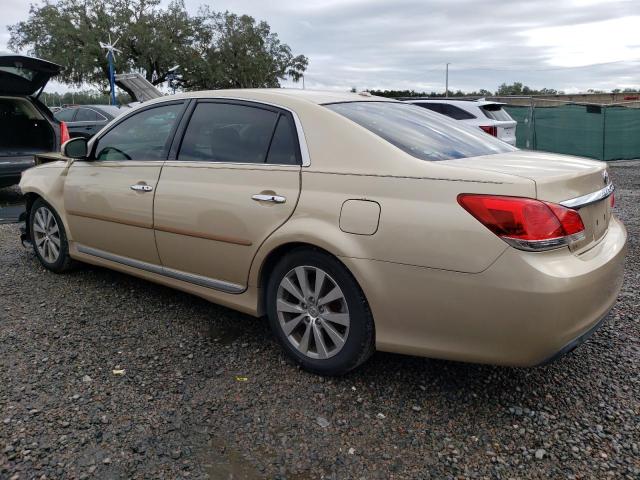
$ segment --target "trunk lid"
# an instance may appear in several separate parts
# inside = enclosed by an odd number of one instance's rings
[[[137,73],[130,73],[128,74],[119,74],[115,76],[115,81],[118,86],[129,94],[134,101],[143,102],[164,96],[153,84],[148,81],[141,75]]]
[[[516,141],[516,131],[517,121],[496,121],[497,133],[497,138],[510,144],[515,145]]]
[[[467,168],[512,175],[533,180],[536,185],[537,199],[555,203],[561,203],[601,191],[610,184],[606,163],[577,157],[539,152],[517,151],[503,154],[444,161],[454,166],[463,166]],[[577,209],[585,226],[586,238],[572,245],[572,251],[579,252],[601,239],[607,231],[611,213],[610,199],[607,194],[606,198],[597,198],[583,205],[567,204],[572,208]]]
[[[0,54],[0,95],[33,95],[39,92],[47,83],[51,77],[58,75],[61,70],[60,65],[41,59],[20,55],[4,54]]]

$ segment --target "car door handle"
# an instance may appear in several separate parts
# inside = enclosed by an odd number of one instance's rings
[[[130,186],[131,190],[145,192],[149,192],[153,190],[153,188],[151,185],[143,184],[135,184]]]
[[[277,195],[263,194],[257,194],[252,196],[252,199],[256,201],[263,202],[281,203],[285,203],[286,199],[286,197]]]

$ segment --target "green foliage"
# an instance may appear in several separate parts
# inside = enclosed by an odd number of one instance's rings
[[[525,85],[520,82],[515,82],[509,85],[505,83],[501,84],[495,94],[501,96],[516,95],[514,96],[521,95],[525,96],[538,95],[550,95],[563,94],[563,92],[560,92],[554,89],[544,88],[539,90],[533,89]]]
[[[277,34],[271,32],[270,26],[265,21],[257,22],[253,17],[246,15],[237,15],[229,12],[219,13],[204,6],[197,17],[200,28],[210,37],[199,57],[195,56],[180,64],[184,66],[182,83],[185,89],[249,88],[254,87],[279,87],[279,80],[288,75],[296,82],[301,78],[308,64],[308,59],[302,55],[294,57],[289,46],[280,42]]]
[[[368,90],[373,95],[391,98],[404,98],[433,97],[446,97],[444,92],[439,93],[434,91],[430,92],[417,92],[413,90]],[[458,90],[454,92],[453,91],[449,92],[449,98],[456,97],[484,97],[493,95],[493,93],[484,89],[480,89],[479,91],[465,92]]]
[[[40,100],[44,102],[48,107],[67,105],[95,105],[110,104],[110,97],[108,94],[93,90],[82,90],[84,91],[75,92],[57,93],[43,92],[40,97]],[[128,94],[118,94],[116,98],[118,104],[127,104],[133,101]]]
[[[26,50],[31,54],[60,64],[65,68],[58,79],[71,85],[91,84],[106,89],[108,85],[108,66],[104,51],[98,43],[120,38],[116,46],[123,51],[116,56],[116,71],[121,72],[139,72],[155,85],[165,82],[169,69],[177,65],[181,66],[178,85],[188,89],[266,87],[278,87],[280,80],[289,75],[295,82],[301,78],[308,65],[308,59],[304,55],[293,56],[289,46],[281,42],[266,22],[256,22],[251,16],[215,12],[208,8],[202,8],[197,15],[189,15],[182,0],[175,0],[163,9],[158,0],[44,0],[39,4],[31,5],[28,20],[9,26],[10,36],[9,47],[15,51]]]

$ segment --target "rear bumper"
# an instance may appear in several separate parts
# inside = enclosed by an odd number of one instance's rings
[[[483,273],[470,274],[360,259],[342,259],[359,281],[368,299],[375,319],[377,348],[381,350],[462,361],[519,366],[537,365],[570,348],[597,325],[615,303],[622,283],[624,258],[626,251],[626,229],[617,219],[612,218],[608,232],[599,244],[581,255],[573,255],[566,249],[541,253],[523,252],[510,248]]]
[[[605,322],[608,317],[609,311],[599,321],[585,332],[581,334],[576,338],[572,340],[560,350],[539,364],[541,366],[551,363],[559,359],[565,355],[571,352],[589,339]]]

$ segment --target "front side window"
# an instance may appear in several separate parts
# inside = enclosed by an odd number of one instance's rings
[[[241,163],[265,163],[270,143],[279,114],[269,110],[243,105],[213,102],[202,102],[197,105],[187,127],[178,156],[178,160]]]
[[[386,102],[368,101],[327,104],[326,107],[340,114],[372,132],[409,154],[423,160],[436,161],[494,154],[516,151],[517,149],[491,136],[487,135],[481,130],[464,123],[452,120],[411,104],[396,102]]]
[[[160,106],[144,110],[130,116],[110,130],[98,140],[95,150],[95,159],[100,160],[165,160],[168,152],[168,145],[171,133],[182,110],[183,103]]]

